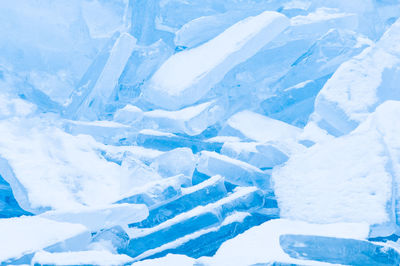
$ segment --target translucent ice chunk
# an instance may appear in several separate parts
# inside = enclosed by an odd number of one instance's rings
[[[176,111],[155,110],[144,113],[145,124],[146,128],[150,127],[146,125],[156,124],[158,128],[164,131],[168,131],[174,133],[184,133],[188,135],[197,135],[201,133],[206,129],[220,120],[223,116],[225,112],[225,108],[221,104],[214,101],[212,101],[193,106],[192,106]]]
[[[219,224],[223,218],[227,216],[234,211],[251,211],[260,208],[264,202],[263,193],[253,187],[239,188],[232,194],[214,203],[204,206],[200,206],[185,213],[183,213],[152,228],[140,229],[132,228],[128,233],[133,237],[130,241],[127,253],[131,256],[135,257],[148,250],[156,248],[164,244],[175,240],[185,235],[190,234],[202,229]]]
[[[121,226],[114,226],[114,227],[107,229],[102,230],[98,232],[93,236],[92,241],[89,246],[91,249],[98,250],[106,249],[114,253],[120,253],[126,249],[129,241],[129,236]]]
[[[182,213],[190,210],[198,206],[206,205],[209,203],[217,201],[226,196],[227,192],[225,187],[224,180],[221,176],[215,176],[197,185],[187,188],[182,188],[182,195],[180,195],[160,204],[153,206],[150,209],[149,217],[141,222],[130,224],[131,227],[149,228],[157,225]]]
[[[257,16],[250,17],[237,23],[210,41],[196,48],[178,53],[170,57],[151,78],[144,91],[144,95],[147,100],[161,107],[171,109],[177,109],[183,106],[195,103],[203,96],[217,83],[223,78],[226,73],[236,65],[248,59],[285,29],[289,23],[287,18],[277,13],[271,12],[265,12]]]
[[[40,214],[40,217],[62,222],[77,223],[85,226],[93,232],[103,229],[109,228],[118,225],[126,225],[144,220],[148,215],[148,210],[145,205],[131,204],[123,203],[125,204],[117,204],[101,207],[92,208],[88,207],[75,208],[70,210],[62,210],[50,211]]]
[[[136,187],[122,196],[120,197],[123,198],[116,203],[128,203],[145,204],[148,206],[158,205],[173,198],[182,194],[182,187],[190,186],[192,182],[191,183],[191,178],[183,175],[172,176],[174,177],[165,178],[151,182],[149,182],[145,185],[141,187]]]
[[[110,52],[110,55],[95,85],[87,97],[77,111],[78,117],[83,117],[91,119],[98,119],[98,113],[104,112],[105,106],[112,95],[117,84],[119,78],[136,44],[136,39],[127,33],[123,33],[116,41]]]
[[[104,250],[100,251],[94,250],[90,250],[88,251],[65,252],[53,253],[43,251],[36,252],[32,260],[33,265],[71,265],[69,266],[78,265],[125,265],[133,260],[128,255],[120,254],[114,254],[108,251]]]
[[[213,256],[222,243],[242,233],[251,227],[256,226],[268,220],[268,216],[240,212],[236,212],[229,216],[218,226],[198,231],[155,249],[146,252],[139,258],[155,258],[167,255],[168,253],[177,254],[184,254],[191,257],[196,258],[204,256]]]
[[[19,206],[14,197],[11,189],[9,184],[0,176],[0,218],[8,218],[15,217],[23,215],[29,215],[29,213],[25,211]]]
[[[396,265],[400,264],[400,255],[397,250],[386,245],[382,245],[376,244],[366,241],[351,239],[328,237],[308,235],[282,235],[280,238],[280,244],[283,250],[293,258],[308,260],[318,261],[337,264],[350,265]]]
[[[243,161],[250,164],[255,166],[261,169],[265,169],[272,168],[276,165],[282,164],[284,162],[288,160],[288,155],[277,145],[272,143],[268,143],[262,144],[255,142],[225,142],[221,150],[221,154],[225,155],[238,160]]]
[[[218,102],[214,101],[210,101],[176,111],[170,111],[157,109],[152,111],[142,112],[137,106],[128,105],[116,112],[114,118],[117,121],[137,127],[159,130],[174,133],[183,133],[191,136],[200,134],[209,127],[221,120],[225,113],[225,109],[221,101]]]
[[[192,150],[188,148],[178,148],[171,151],[165,153],[154,159],[154,160],[150,166],[155,169],[156,169],[159,174],[164,177],[168,177],[175,176],[179,174],[182,174],[189,177],[193,175],[194,170],[196,166],[196,159],[192,152]],[[179,164],[175,163],[179,160]]]
[[[5,262],[9,262],[27,255],[21,262],[28,263],[30,262],[30,256],[29,255],[38,250],[48,248],[54,250],[61,247],[59,244],[63,242],[64,250],[84,248],[89,243],[90,237],[90,233],[83,225],[58,222],[39,217],[31,216],[22,216],[24,217],[5,219],[0,219],[0,235],[2,236],[0,239],[0,261]]]
[[[176,46],[181,47],[188,48],[192,48],[209,40],[213,38],[222,32],[227,28],[232,25],[236,22],[246,17],[247,12],[229,11],[222,14],[213,15],[209,16],[205,16],[199,17],[189,22],[182,26],[179,30],[175,32],[174,42]]]
[[[201,173],[211,176],[216,175],[221,175],[225,177],[227,181],[237,185],[247,186],[251,186],[255,185],[263,189],[268,190],[270,189],[270,175],[256,167],[247,163],[234,159],[230,158],[227,156],[216,153],[217,152],[202,151],[200,154],[199,161],[197,166],[197,170]]]
[[[173,54],[173,49],[162,40],[158,40],[158,41],[148,46],[136,46],[133,51],[118,81],[115,97],[116,103],[118,107],[122,107],[127,104],[135,102],[140,96],[143,86],[160,66],[164,62]],[[138,12],[144,12],[142,10]]]
[[[156,149],[163,151],[168,151],[176,148],[183,147],[187,147],[192,149],[193,153],[196,153],[202,150],[219,151],[224,143],[220,142],[208,142],[201,139],[183,135],[178,135],[166,132],[145,129],[140,131],[138,135],[136,140],[137,144],[147,148]]]

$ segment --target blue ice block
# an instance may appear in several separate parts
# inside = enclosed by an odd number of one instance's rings
[[[400,254],[394,248],[362,240],[327,237],[307,235],[282,235],[280,238],[280,244],[284,251],[292,257],[297,259],[312,260],[330,263],[349,265],[400,265]]]

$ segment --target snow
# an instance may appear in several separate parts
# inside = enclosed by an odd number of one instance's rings
[[[212,86],[222,79],[225,74],[236,65],[244,61],[252,56],[287,27],[289,23],[287,18],[277,13],[266,11],[257,16],[250,17],[235,24],[213,39],[206,43],[190,50],[178,53],[169,58],[152,77],[145,91],[145,96],[147,100],[161,107],[169,109],[176,109],[185,105],[194,103],[198,100],[210,90]]]
[[[0,121],[0,155],[4,160],[1,169],[2,174],[16,192],[15,196],[23,208],[32,212],[43,212],[45,208],[62,209],[69,209],[83,205],[99,205],[112,203],[125,191],[124,186],[134,181],[129,179],[129,172],[113,162],[108,161],[99,154],[98,150],[101,150],[102,145],[96,142],[89,136],[84,135],[74,136],[68,134],[57,128],[37,119],[28,121],[28,120],[18,120],[11,121]],[[12,172],[6,169],[11,166]]]
[[[54,211],[48,211],[38,216],[56,221],[83,224],[83,225],[93,232],[97,231],[101,229],[110,228],[117,225],[121,225],[125,226],[132,223],[141,221],[148,217],[148,210],[145,205],[127,204],[116,204],[102,207],[97,206],[92,208],[88,207],[75,208],[70,210]]]
[[[151,266],[155,265],[172,266],[178,266],[176,265],[183,266],[190,266],[194,265],[194,263],[195,259],[188,257],[184,255],[169,254],[165,257],[156,259],[147,260],[136,262],[131,265],[136,266]]]
[[[391,234],[395,222],[395,214],[392,206],[397,201],[397,192],[392,188],[397,187],[398,179],[399,141],[394,137],[400,130],[399,124],[391,122],[398,119],[400,107],[399,102],[389,101],[379,106],[373,114],[353,132],[348,135],[322,142],[313,146],[304,152],[293,155],[283,167],[274,169],[272,176],[275,190],[281,210],[281,217],[319,223],[342,222],[364,222],[371,225],[378,224],[381,230],[387,234]]]
[[[4,261],[15,258],[19,258],[23,256],[48,247],[62,241],[73,238],[82,234],[87,234],[86,238],[90,239],[90,234],[83,225],[58,222],[39,217],[34,217],[25,216],[18,218],[0,219],[0,247],[0,261]]]
[[[56,253],[51,253],[44,251],[40,251],[35,254],[32,260],[32,264],[49,265],[123,265],[128,263],[132,261],[132,258],[126,255],[122,254],[114,254],[104,250],[104,251],[89,250],[89,251],[68,252]]]
[[[374,46],[365,50],[359,55],[341,65],[331,78],[325,85],[318,96],[315,106],[315,111],[317,115],[315,120],[319,122],[324,129],[324,125],[321,120],[337,130],[339,135],[345,134],[351,131],[361,122],[365,120],[369,113],[375,109],[377,105],[389,99],[400,99],[400,95],[396,91],[396,76],[389,75],[385,75],[386,72],[395,71],[400,63],[400,59],[398,54],[400,50],[399,41],[400,21],[396,21],[391,27]],[[330,128],[325,126],[328,132]]]

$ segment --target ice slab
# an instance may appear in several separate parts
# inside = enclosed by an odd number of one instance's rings
[[[341,65],[331,78],[325,85],[317,97],[315,105],[315,116],[314,120],[319,126],[335,136],[346,134],[352,130],[361,122],[380,104],[386,100],[400,100],[400,95],[396,89],[399,82],[398,76],[400,60],[399,54],[400,46],[398,45],[399,41],[400,21],[396,21],[376,44],[359,55]]]
[[[174,42],[177,47],[181,47],[185,49],[195,47],[215,37],[232,25],[238,21],[245,18],[248,12],[241,12],[234,10],[219,14],[199,17],[183,25],[179,30],[175,32]]]
[[[191,178],[181,174],[179,175],[150,182],[140,187],[135,187],[120,197],[123,198],[116,203],[127,203],[146,204],[147,206],[151,206],[160,204],[182,194],[182,187],[186,187],[191,185]]]
[[[69,248],[76,249],[83,248],[89,243],[90,237],[90,233],[83,225],[52,221],[44,218],[32,216],[22,216],[24,217],[5,219],[0,219],[0,235],[2,236],[0,240],[0,261],[5,262],[10,262],[13,260],[18,259],[26,255],[30,255],[36,251],[47,248],[55,250],[58,248],[63,247],[68,250]],[[29,262],[29,256],[25,259]]]
[[[263,143],[263,144],[255,142],[231,142],[227,141],[229,142],[225,142],[221,150],[221,154],[250,164],[261,169],[271,169],[275,166],[283,163],[287,161],[288,157],[287,151],[278,144],[274,143]]]
[[[197,169],[200,172],[210,176],[216,175],[220,175],[225,177],[228,182],[238,185],[247,186],[251,186],[255,185],[265,190],[270,190],[270,175],[266,172],[265,172],[254,166],[239,160],[233,159],[227,156],[219,154],[215,152],[202,151],[200,154]]]
[[[104,145],[95,141],[91,137],[83,135],[75,136],[66,133],[47,122],[40,119],[19,119],[11,121],[0,121],[0,154],[2,158],[0,162],[0,171],[2,176],[10,185],[13,190],[16,199],[22,208],[33,213],[40,213],[49,208],[58,209],[69,209],[83,205],[91,206],[109,204],[117,200],[135,180],[131,178],[128,170],[102,156],[102,151],[106,151]]]
[[[274,38],[287,27],[289,23],[287,18],[277,13],[266,11],[257,16],[250,17],[237,23],[210,41],[196,48],[178,53],[170,57],[151,78],[144,91],[144,97],[150,102],[167,109],[177,109],[183,106],[195,103],[200,99],[217,83],[224,77],[226,73],[236,65],[248,59]]]
[[[130,241],[128,250],[126,251],[129,256],[136,257],[148,250],[156,248],[186,235],[218,224],[231,213],[235,211],[253,211],[262,207],[264,203],[263,193],[255,187],[236,188],[236,191],[227,197],[205,206],[199,206],[185,213],[183,213],[156,226],[151,228],[132,228],[127,232],[132,238]]]
[[[156,42],[146,46],[139,45],[135,47],[127,62],[125,67],[119,79],[115,94],[112,98],[117,102],[113,102],[120,108],[128,104],[135,104],[139,98],[144,85],[151,77],[154,73],[173,53],[173,48],[161,39]]]
[[[73,117],[80,118],[85,118],[91,120],[97,120],[101,114],[105,112],[106,105],[110,99],[114,92],[115,87],[117,86],[118,80],[122,73],[128,60],[131,55],[136,44],[136,39],[127,33],[122,33],[116,41],[109,54],[109,56],[98,78],[91,89],[90,87],[85,89],[90,91],[84,94],[88,95],[83,99],[81,104],[75,112]]]
[[[88,250],[90,251],[63,252],[57,253],[52,253],[44,251],[40,251],[36,253],[32,259],[32,263],[35,265],[93,265],[125,265],[131,262],[132,258],[124,254],[114,254],[108,251]]]
[[[222,243],[242,233],[251,227],[256,226],[270,219],[268,216],[264,215],[244,213],[242,212],[237,212],[225,218],[220,225],[212,228],[200,230],[189,235],[183,237],[172,242],[150,251],[144,253],[140,258],[155,258],[164,256],[170,253],[175,254],[183,254],[194,258],[198,258],[204,256],[213,256]]]
[[[15,198],[9,184],[0,176],[0,218],[9,218],[16,217],[24,215],[30,215],[30,213],[25,211],[20,207],[15,199]]]
[[[94,250],[107,250],[113,253],[119,253],[124,251],[127,247],[129,240],[129,236],[124,229],[120,226],[114,226],[114,227],[107,229],[102,230],[98,232],[92,237],[92,241],[89,245],[89,249]]]
[[[128,141],[132,141],[136,138],[137,132],[135,129],[127,125],[112,121],[84,121],[68,120],[64,120],[63,128],[65,132],[73,135],[77,135],[81,134],[88,135],[92,136],[95,140],[105,144],[109,144],[120,145],[125,143]]]
[[[399,143],[394,136],[400,131],[399,125],[391,122],[396,120],[400,113],[399,102],[388,101],[377,108],[376,112],[372,115],[355,130],[348,135],[326,141],[311,147],[304,152],[293,155],[283,167],[273,171],[272,177],[282,217],[323,223],[334,222],[364,222],[377,226],[372,228],[371,235],[391,235],[395,229],[398,205],[397,200],[399,148]],[[394,166],[388,168],[388,164]]]
[[[386,245],[375,244],[371,242],[362,240],[339,238],[319,236],[309,235],[280,235],[280,244],[283,250],[292,257],[298,259],[319,261],[324,262],[345,265],[398,265],[400,262],[400,255],[397,250]]]
[[[109,228],[118,225],[127,225],[131,223],[139,222],[147,218],[148,214],[149,214],[148,209],[145,205],[131,204],[123,203],[125,204],[117,204],[101,207],[92,208],[88,207],[75,208],[70,210],[50,211],[40,214],[41,217],[61,222],[76,223],[83,225],[93,232],[103,229]]]
[[[295,140],[300,133],[301,133],[301,129],[285,123],[254,112],[249,111],[245,110],[237,113],[228,119],[226,127],[219,132],[223,135],[239,136],[243,138],[246,138],[260,142],[276,141]]]
[[[192,137],[185,135],[179,135],[171,133],[148,129],[143,129],[138,133],[136,141],[137,144],[146,148],[152,149],[156,149],[162,151],[168,151],[172,150],[176,148],[185,147],[191,148],[194,153],[204,150],[219,151],[224,143],[215,141],[211,142],[207,141],[202,138]]]
[[[203,206],[221,199],[227,195],[227,193],[224,182],[224,178],[220,176],[215,176],[197,185],[181,189],[182,194],[167,201],[151,207],[149,211],[149,217],[142,221],[130,224],[130,227],[149,228],[157,225],[180,214],[188,211],[198,206]]]
[[[198,262],[207,265],[223,265],[227,263],[232,266],[237,265],[251,265],[259,263],[272,263],[278,261],[284,263],[304,265],[305,261],[292,258],[284,252],[279,243],[280,236],[284,234],[301,234],[306,235],[310,234],[319,236],[338,237],[344,238],[365,239],[368,235],[369,228],[367,224],[349,223],[327,224],[313,224],[297,221],[293,221],[282,219],[278,219],[265,222],[261,225],[252,228],[234,238],[223,243],[215,255],[211,258],[201,258]],[[323,265],[321,262],[313,261],[307,261],[307,265]]]
[[[178,148],[167,152],[154,159],[150,166],[156,170],[161,176],[166,177],[176,176],[177,175],[182,174],[189,177],[192,177],[194,171],[196,166],[197,161],[197,157],[193,154],[191,149],[187,148]],[[175,163],[179,160],[179,164]]]

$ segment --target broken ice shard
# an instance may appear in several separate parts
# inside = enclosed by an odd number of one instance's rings
[[[220,175],[225,177],[228,182],[238,185],[247,186],[257,186],[265,190],[270,190],[270,175],[256,167],[247,163],[214,152],[202,151],[200,154],[197,170],[200,172],[210,176],[215,175]]]
[[[361,266],[368,265],[400,265],[400,255],[397,250],[387,245],[374,244],[374,243],[362,240],[339,238],[308,235],[282,235],[280,238],[280,244],[283,250],[293,258],[331,263],[345,265],[357,265]]]
[[[210,41],[198,47],[178,53],[170,57],[159,69],[152,77],[144,90],[144,97],[150,102],[166,109],[177,109],[181,107],[195,103],[200,99],[217,83],[222,80],[226,73],[236,65],[244,61],[254,55],[264,46],[274,38],[288,26],[289,22],[286,17],[278,13],[266,11],[257,16],[250,17],[237,23]]]

